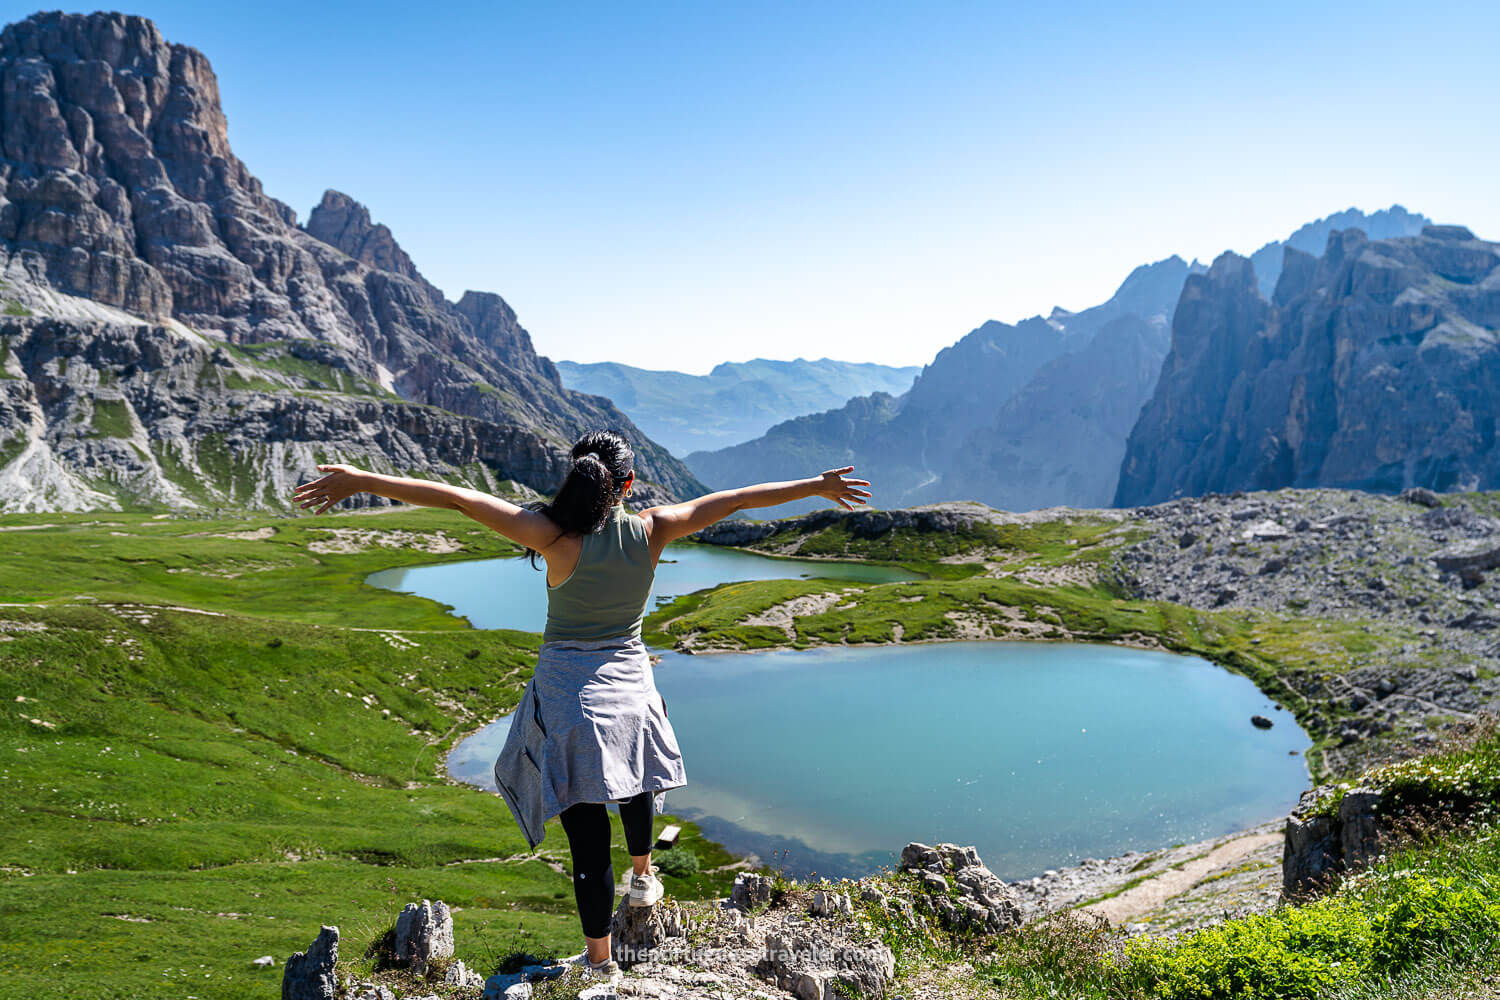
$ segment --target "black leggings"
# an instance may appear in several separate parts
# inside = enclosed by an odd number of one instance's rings
[[[610,826],[605,803],[578,803],[564,810],[559,816],[571,850],[575,897],[585,937],[600,938],[609,934],[615,898],[614,872],[610,855]],[[652,842],[653,802],[651,792],[643,792],[618,806],[629,853],[637,857],[649,853]]]

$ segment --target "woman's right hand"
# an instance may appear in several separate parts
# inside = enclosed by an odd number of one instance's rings
[[[868,487],[870,482],[858,479],[846,478],[845,474],[852,472],[853,466],[824,471],[819,478],[814,494],[825,497],[838,503],[848,510],[854,510],[854,504],[865,505],[866,499],[872,495],[869,491],[858,487]]]

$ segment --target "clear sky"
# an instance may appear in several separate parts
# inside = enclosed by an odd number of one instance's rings
[[[1035,3],[434,3],[141,0],[123,9],[153,18],[168,39],[201,48],[216,67],[235,152],[302,220],[329,186],[363,201],[450,299],[471,288],[502,293],[548,356],[704,372],[717,361],[808,356],[918,365],[986,319],[1013,321],[1061,305],[1075,310],[1104,300],[1134,265],[1176,253],[1208,260],[1226,248],[1246,253],[1314,218],[1352,206],[1370,211],[1395,203],[1500,239],[1499,4],[1491,2]]]

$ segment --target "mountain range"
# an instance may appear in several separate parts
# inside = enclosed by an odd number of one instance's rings
[[[853,464],[857,473],[875,482],[879,504],[890,507],[957,499],[975,499],[1003,509],[1026,510],[1058,505],[1107,507],[1115,498],[1127,438],[1144,404],[1151,398],[1172,342],[1174,316],[1187,281],[1207,268],[1175,256],[1136,268],[1107,302],[1075,313],[1060,308],[1013,324],[989,321],[938,354],[904,395],[872,394],[835,409],[778,424],[760,438],[731,448],[688,454],[687,465],[702,481],[719,488],[757,479],[785,478],[793,470]],[[1367,215],[1354,208],[1307,224],[1286,240],[1256,250],[1250,274],[1274,286],[1286,256],[1354,223],[1378,233],[1414,234],[1430,221],[1399,206]],[[816,505],[806,502],[778,508],[775,513],[800,513]]]
[[[616,363],[556,362],[564,386],[578,391],[607,397],[626,410],[645,432],[679,457],[694,451],[722,448],[756,438],[777,423],[875,392],[900,393],[908,389],[921,368],[838,361],[826,358],[811,360],[799,358],[792,361],[756,359],[747,362],[718,364],[706,376],[644,369]]]
[[[827,360],[722,364],[707,376],[548,361],[500,295],[469,290],[453,302],[424,277],[390,231],[352,197],[330,189],[305,219],[270,195],[231,150],[216,78],[203,53],[165,41],[150,20],[126,15],[39,13],[0,30],[0,510],[288,507],[290,490],[321,462],[341,461],[493,489],[551,491],[566,468],[568,444],[584,430],[614,426],[635,441],[642,503],[849,464],[874,483],[881,507],[973,498],[1001,508],[1131,505],[1190,494],[1284,485],[1483,490],[1500,484],[1493,454],[1500,317],[1496,245],[1402,208],[1338,212],[1243,257],[1225,253],[1210,267],[1175,256],[1135,268],[1108,301],[1088,309],[980,325],[917,372]]]
[[[587,428],[615,426],[635,441],[642,498],[649,501],[702,489],[683,464],[641,432],[609,399],[569,390],[500,296],[472,290],[451,302],[422,275],[391,234],[352,198],[331,189],[300,226],[294,209],[271,197],[230,148],[216,77],[202,52],[165,41],[149,19],[110,13],[81,14],[36,13],[0,32],[3,125],[0,144],[0,509],[11,511],[133,506],[286,506],[291,487],[322,461],[341,461],[495,488],[504,480],[550,492],[566,468],[568,445]]]
[[[1157,386],[1130,434],[1114,503],[1123,506],[1223,491],[1325,486],[1389,493],[1415,486],[1441,491],[1493,489],[1500,485],[1500,453],[1495,448],[1500,409],[1500,244],[1479,240],[1463,226],[1425,226],[1418,236],[1373,240],[1356,228],[1332,233],[1320,258],[1289,247],[1272,296],[1265,297],[1251,260],[1229,253],[1218,258],[1206,274],[1189,277],[1178,306],[1172,344]]]

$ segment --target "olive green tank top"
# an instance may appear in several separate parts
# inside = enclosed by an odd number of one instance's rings
[[[654,567],[644,525],[640,518],[616,504],[599,532],[583,536],[578,562],[571,574],[558,586],[547,585],[548,607],[543,641],[564,640],[596,640],[639,635],[654,578]]]

